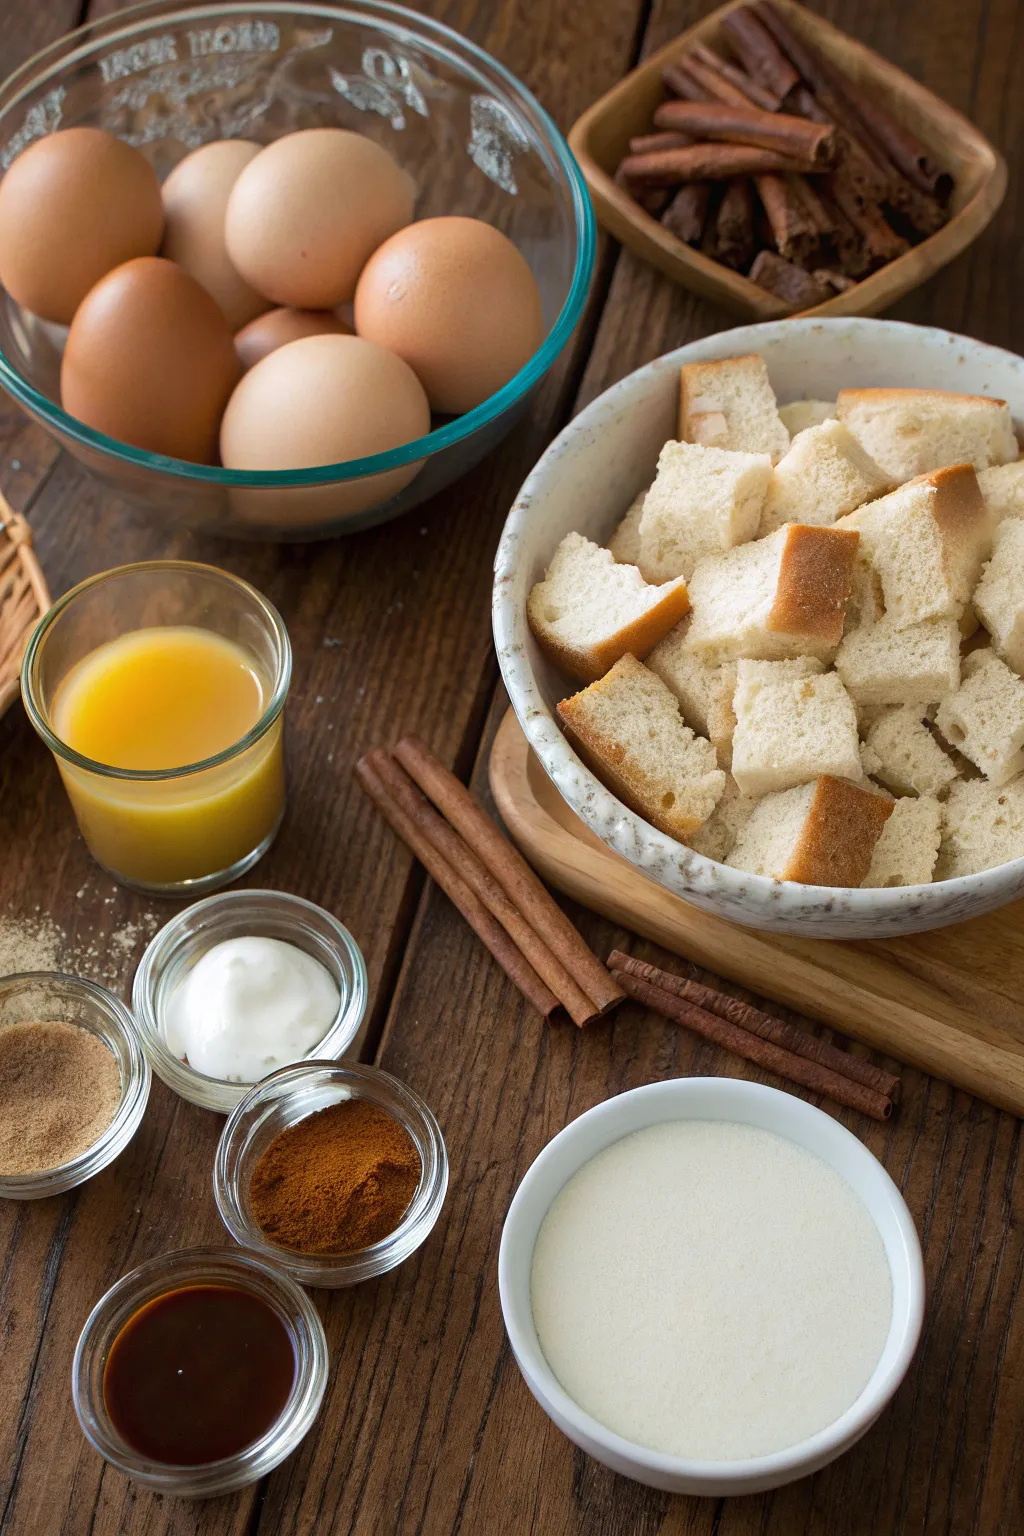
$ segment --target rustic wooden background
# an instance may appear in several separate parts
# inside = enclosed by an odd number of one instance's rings
[[[372,1001],[361,1053],[411,1083],[434,1108],[447,1139],[453,1177],[446,1209],[425,1248],[394,1275],[351,1291],[315,1293],[332,1350],[331,1384],[319,1422],[301,1449],[260,1487],[204,1504],[154,1497],[106,1467],[81,1438],[70,1400],[73,1343],[95,1298],[130,1266],[170,1248],[223,1238],[210,1191],[211,1158],[222,1121],[154,1086],[148,1114],[128,1152],[87,1187],[56,1200],[0,1206],[0,1532],[3,1536],[323,1533],[581,1536],[909,1536],[913,1533],[1018,1533],[1024,1529],[1024,1308],[1021,1304],[1024,1198],[1018,1121],[919,1073],[905,1071],[903,1104],[890,1126],[842,1116],[884,1162],[908,1199],[924,1243],[930,1299],[921,1350],[894,1403],[860,1445],[830,1469],[765,1498],[702,1502],[655,1493],[614,1475],[570,1446],[529,1397],[504,1340],[495,1279],[500,1225],[517,1182],[542,1145],[568,1120],[612,1093],[676,1073],[756,1074],[632,1005],[586,1035],[541,1024],[376,817],[349,774],[361,751],[415,729],[483,791],[488,744],[502,708],[489,632],[490,563],[507,506],[538,453],[575,409],[649,357],[730,323],[606,241],[585,320],[515,435],[467,480],[402,522],[331,545],[273,549],[176,538],[117,508],[8,403],[0,404],[0,479],[13,504],[28,512],[54,593],[123,559],[175,554],[217,562],[252,579],[283,611],[297,659],[288,723],[292,797],[286,826],[257,879],[326,904],[352,928],[368,957]],[[1024,7],[1012,0],[814,0],[829,18],[883,52],[975,120],[1010,158],[1010,190],[997,221],[970,251],[895,311],[1024,351],[1022,174]],[[100,877],[76,837],[56,774],[18,709],[0,725],[0,915],[52,914],[78,952],[97,954],[126,990],[142,943],[124,954],[108,941],[131,922],[152,926],[153,909]],[[494,53],[537,94],[564,128],[638,59],[712,8],[708,0],[414,0]],[[5,73],[105,2],[6,0],[0,8],[0,69]],[[657,959],[657,951],[585,913],[572,912],[599,952],[616,943]]]

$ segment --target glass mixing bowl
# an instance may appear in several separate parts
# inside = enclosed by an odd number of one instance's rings
[[[451,214],[479,217],[503,230],[527,259],[540,288],[547,333],[539,350],[503,389],[463,416],[435,419],[430,435],[386,453],[323,468],[272,473],[233,471],[176,460],[131,447],[83,425],[59,408],[59,367],[65,331],[22,310],[0,289],[0,384],[78,460],[125,499],[162,514],[169,523],[242,538],[297,540],[332,536],[392,519],[448,486],[506,436],[579,320],[595,261],[595,220],[582,176],[561,134],[531,95],[495,60],[447,27],[394,5],[367,0],[344,5],[242,3],[187,6],[152,0],[76,30],[30,60],[0,88],[0,170],[5,171],[24,147],[49,132],[77,125],[103,126],[142,150],[163,178],[186,153],[213,139],[239,137],[264,143],[301,128],[335,126],[358,131],[381,143],[418,182],[417,218]],[[414,463],[422,466],[403,490],[385,500],[387,483],[372,478]]]

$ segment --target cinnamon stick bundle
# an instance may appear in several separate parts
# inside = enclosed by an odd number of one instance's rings
[[[803,171],[809,169],[809,162],[772,150],[731,143],[708,142],[677,150],[666,150],[624,158],[619,169],[628,184],[669,187],[683,182],[695,180],[724,180],[734,176],[752,175],[767,171]]]
[[[813,123],[807,119],[782,113],[767,112],[748,103],[732,106],[719,102],[667,101],[655,110],[654,119],[656,127],[689,134],[695,139],[738,143],[776,151],[807,163],[807,169],[824,168],[833,163],[835,152],[835,131],[830,125]]]
[[[398,742],[393,754],[422,791],[473,850],[518,909],[599,1010],[605,1013],[622,1001],[623,992],[585,942],[518,850],[510,843],[465,786],[431,752],[420,739],[410,736]]]
[[[783,1078],[881,1121],[888,1119],[892,1111],[892,1100],[878,1091],[743,1028],[627,971],[614,970],[614,974],[628,995],[669,1019],[691,1029],[702,1037]]]

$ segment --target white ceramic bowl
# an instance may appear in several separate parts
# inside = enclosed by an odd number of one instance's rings
[[[751,1494],[776,1487],[816,1471],[841,1455],[866,1433],[896,1391],[914,1356],[923,1320],[925,1288],[921,1248],[911,1215],[890,1176],[860,1141],[830,1116],[794,1096],[752,1082],[715,1078],[684,1078],[653,1084],[616,1096],[588,1111],[555,1136],[530,1167],[513,1200],[504,1225],[499,1256],[499,1287],[503,1316],[515,1357],[530,1391],[549,1417],[574,1443],[612,1469],[649,1486],[673,1492],[712,1496]],[[580,1408],[558,1383],[542,1352],[533,1320],[530,1296],[531,1261],[540,1225],[557,1194],[582,1165],[623,1136],[649,1125],[683,1119],[735,1121],[773,1132],[811,1151],[842,1175],[866,1206],[882,1237],[892,1276],[893,1310],[889,1333],[876,1368],[857,1401],[829,1427],[786,1450],[740,1461],[704,1461],[674,1457],[645,1449],[612,1432]]]
[[[1024,858],[972,876],[920,886],[865,890],[800,885],[738,871],[701,856],[649,825],[606,789],[569,746],[555,719],[555,703],[579,687],[543,657],[527,626],[526,599],[531,586],[541,578],[559,541],[572,530],[604,543],[636,494],[653,480],[660,446],[675,434],[680,363],[758,352],[765,358],[779,399],[833,398],[841,387],[882,385],[934,387],[1007,399],[1017,422],[1024,421],[1024,360],[1006,351],[941,330],[866,318],[785,319],[726,331],[681,348],[634,372],[604,393],[563,430],[528,477],[508,517],[496,557],[493,610],[495,644],[504,681],[526,737],[564,799],[605,842],[657,882],[704,909],[756,928],[810,937],[876,939],[946,926],[998,907],[1024,892]]]

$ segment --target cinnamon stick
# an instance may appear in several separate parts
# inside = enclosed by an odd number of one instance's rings
[[[726,185],[714,222],[712,236],[707,248],[702,247],[706,254],[735,270],[744,270],[750,265],[755,253],[754,195],[750,181],[745,178],[733,178]]]
[[[742,69],[737,67],[705,45],[698,43],[687,57],[696,60],[715,72],[739,90],[744,98],[755,105],[772,112],[778,111],[781,106],[781,96],[761,84]]]
[[[694,142],[692,136],[677,131],[663,131],[631,137],[629,144],[630,155],[636,155],[664,149],[675,149],[687,147]]]
[[[661,216],[661,223],[667,230],[685,243],[694,244],[699,243],[704,227],[712,184],[706,181],[695,181],[684,184],[674,196]]]
[[[475,853],[425,798],[401,765],[383,749],[369,754],[369,762],[391,796],[436,851],[471,888],[502,926],[541,979],[566,1009],[577,1025],[582,1027],[598,1016],[599,1012],[574,979],[518,910]]]
[[[758,253],[748,273],[750,280],[790,305],[794,310],[811,308],[826,301],[832,293],[802,268],[786,260],[775,252],[765,249]]]
[[[798,83],[799,75],[779,48],[771,34],[751,11],[743,6],[726,14],[722,19],[722,26],[745,70],[756,82],[774,92],[781,100]]]
[[[697,180],[723,180],[730,177],[757,174],[767,171],[807,171],[810,167],[808,162],[773,150],[731,143],[705,143],[678,150],[659,151],[645,155],[626,157],[618,169],[629,184],[645,184],[649,186],[673,186],[681,182]]]
[[[687,54],[674,69],[677,77],[681,82],[689,78],[691,85],[689,90],[681,90],[676,93],[688,100],[710,99],[726,105],[741,106],[748,104],[746,93],[729,80],[715,68],[710,67],[692,54]],[[702,94],[695,96],[694,89]]]
[[[899,1077],[827,1042],[810,1032],[703,984],[644,962],[615,949],[608,957],[609,967],[649,982],[773,1043],[848,1077],[890,1098],[897,1096],[900,1088]]]
[[[524,858],[505,837],[468,790],[416,737],[405,737],[394,749],[394,755],[419,787],[469,845],[523,915],[602,1014],[617,1005],[623,998],[622,990],[585,943],[577,930],[559,907]]]
[[[662,81],[666,89],[677,98],[694,101],[707,100],[709,93],[682,65],[666,65],[662,71]]]
[[[777,249],[786,259],[801,264],[818,252],[833,228],[819,200],[804,180],[794,175],[778,175],[769,173],[754,178],[757,191],[769,219]]]
[[[805,162],[808,169],[823,168],[833,163],[835,152],[835,131],[830,125],[813,123],[808,119],[787,114],[766,112],[748,103],[734,106],[719,102],[666,101],[655,110],[654,121],[656,128],[688,133],[695,139],[745,144],[776,151]]]
[[[648,186],[636,183],[632,184],[621,174],[621,167],[616,172],[614,180],[635,202],[654,218],[659,218],[672,200],[672,191],[670,187]]]
[[[877,205],[863,200],[845,172],[845,168],[841,166],[825,179],[824,186],[827,193],[835,202],[858,232],[870,266],[877,267],[888,263],[906,252],[909,243],[891,227]]]
[[[614,971],[614,975],[628,995],[669,1019],[691,1029],[702,1037],[783,1078],[881,1121],[888,1120],[892,1111],[892,1101],[877,1091],[781,1047],[669,992],[624,971]]]
[[[898,122],[876,98],[858,93],[856,104],[861,116],[873,137],[881,146],[892,161],[908,180],[923,193],[944,202],[949,198],[953,183],[951,175],[943,170],[932,158],[925,147],[910,130]]]
[[[438,852],[392,797],[377,772],[371,755],[358,761],[354,770],[356,778],[400,838],[405,842],[529,1002],[545,1017],[549,1017],[559,1008],[559,1001],[469,886]]]

